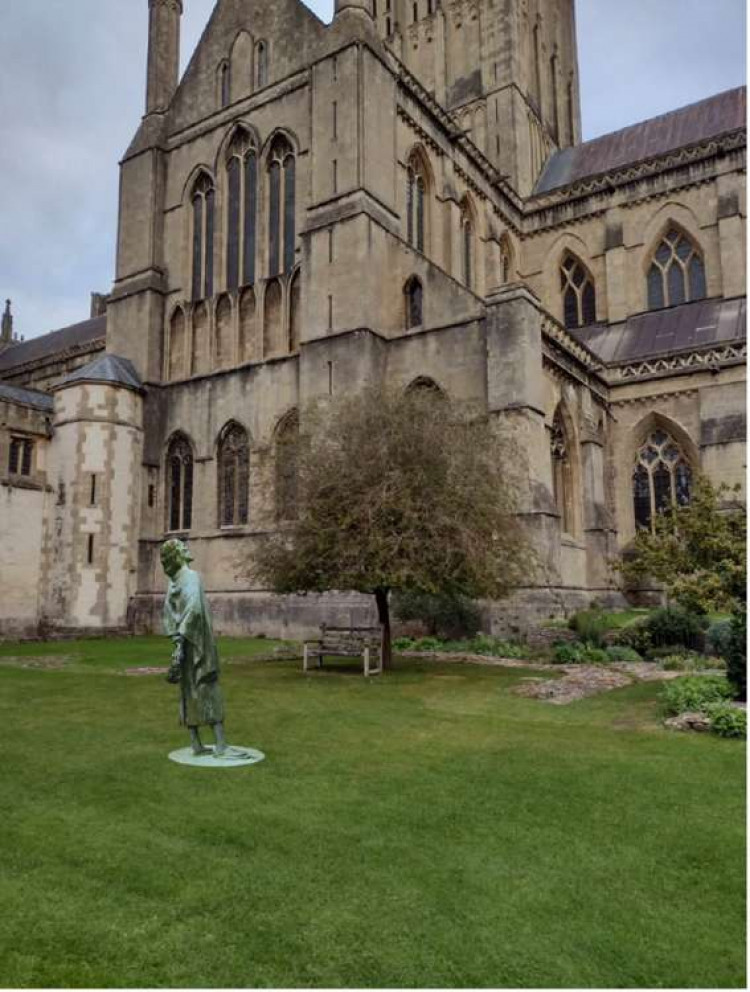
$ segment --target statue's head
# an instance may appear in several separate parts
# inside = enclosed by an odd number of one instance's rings
[[[162,545],[160,553],[162,565],[167,575],[173,577],[177,574],[182,567],[192,561],[193,558],[185,544],[180,539],[170,539]]]

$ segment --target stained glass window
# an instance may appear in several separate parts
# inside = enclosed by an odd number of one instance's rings
[[[195,184],[192,197],[193,213],[192,266],[192,297],[194,301],[209,298],[213,295],[213,266],[215,193],[212,179],[203,172]]]
[[[411,277],[407,282],[405,286],[406,324],[406,330],[421,326],[423,322],[423,289],[420,280],[416,277]]]
[[[169,444],[166,461],[167,469],[167,486],[168,530],[173,531],[190,530],[192,523],[193,467],[193,457],[192,448],[185,435],[176,435]]]
[[[425,252],[426,238],[426,196],[428,187],[427,176],[427,169],[421,155],[416,151],[410,156],[407,168],[407,239],[409,244],[421,252]]]
[[[247,432],[238,423],[232,423],[224,429],[219,445],[218,460],[219,486],[219,526],[230,526],[243,525],[248,522],[249,458],[249,444]]]
[[[690,238],[676,227],[670,227],[656,248],[647,278],[648,300],[649,309],[659,309],[706,298],[706,278],[704,261],[699,251]]]
[[[295,158],[289,142],[284,137],[278,137],[273,144],[269,158],[269,276],[280,274],[282,263],[284,272],[291,272],[294,266],[296,238],[295,220],[296,202],[296,179]]]
[[[691,467],[681,448],[665,430],[657,429],[650,434],[637,452],[633,474],[633,493],[635,522],[638,528],[653,530],[655,517],[673,504],[682,505],[689,503],[692,485],[692,472]]]
[[[251,285],[255,278],[255,258],[257,179],[257,164],[256,149],[251,135],[245,129],[239,129],[231,142],[227,156],[227,180],[228,196],[227,219],[227,288],[234,291],[241,285]]]
[[[565,328],[571,329],[587,326],[596,322],[596,294],[593,278],[580,260],[570,253],[566,253],[562,262],[560,272],[563,297],[563,311]]]

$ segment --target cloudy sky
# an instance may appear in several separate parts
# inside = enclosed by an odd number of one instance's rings
[[[0,298],[12,298],[16,331],[28,338],[88,316],[89,292],[110,290],[113,276],[119,160],[137,126],[143,110],[147,27],[147,0],[2,0],[2,53],[0,63]],[[589,139],[745,82],[745,0],[577,0],[584,134]],[[183,64],[188,60],[216,0],[185,0],[183,27]],[[334,0],[309,0],[309,4],[323,20],[330,20]]]

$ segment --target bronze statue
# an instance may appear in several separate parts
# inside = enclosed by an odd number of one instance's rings
[[[229,751],[224,732],[224,703],[219,681],[219,660],[208,607],[200,575],[187,566],[194,559],[181,540],[172,539],[165,542],[161,549],[161,563],[170,580],[164,607],[164,627],[175,646],[167,681],[180,686],[180,724],[188,727],[193,754],[223,757]],[[216,742],[213,749],[204,746],[200,738],[200,727],[212,727]]]

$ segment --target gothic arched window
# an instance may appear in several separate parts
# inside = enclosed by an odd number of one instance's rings
[[[426,213],[428,184],[426,167],[420,155],[413,153],[410,157],[407,167],[407,242],[421,252],[425,252],[426,238]]]
[[[192,447],[187,438],[181,434],[177,434],[171,440],[168,447],[166,461],[166,472],[167,494],[166,504],[168,508],[167,527],[169,531],[188,531],[192,524],[193,469],[194,461]]]
[[[194,186],[192,196],[193,224],[192,253],[192,297],[194,301],[210,298],[213,294],[213,257],[215,216],[215,190],[213,180],[205,173],[201,173]]]
[[[588,326],[596,322],[596,298],[594,280],[579,258],[568,252],[563,259],[560,270],[563,301],[564,324],[566,328],[570,329]]]
[[[229,423],[222,432],[218,449],[218,486],[219,526],[226,527],[248,524],[249,475],[249,441],[247,433],[243,427],[236,423]]]
[[[551,434],[550,449],[552,464],[553,495],[556,508],[560,516],[562,532],[569,534],[573,533],[574,525],[573,498],[573,487],[571,457],[568,434],[566,430],[561,410],[558,405],[553,421]]]
[[[278,521],[287,521],[296,519],[298,510],[298,466],[299,420],[297,412],[292,410],[284,419],[277,429],[275,447],[275,476],[276,516]]]
[[[682,506],[689,503],[692,486],[692,471],[689,462],[680,447],[666,431],[659,428],[648,436],[637,452],[633,476],[633,494],[636,528],[653,530],[656,516],[672,505]]]
[[[473,289],[473,272],[474,252],[473,248],[474,228],[471,210],[465,200],[461,208],[460,226],[461,236],[462,276],[465,284],[468,288]]]
[[[405,303],[406,325],[406,330],[421,326],[423,322],[423,289],[421,281],[414,275],[407,282],[404,287]]]
[[[658,309],[706,298],[706,281],[704,261],[699,250],[688,236],[675,226],[670,227],[660,241],[654,253],[648,274],[648,309]]]
[[[234,291],[241,285],[252,285],[255,281],[255,258],[257,215],[257,152],[251,136],[242,129],[237,133],[230,146],[227,156],[227,288]]]
[[[278,136],[271,147],[268,161],[269,181],[269,275],[274,276],[283,271],[288,274],[294,266],[295,240],[295,159],[291,144],[282,136]]]

